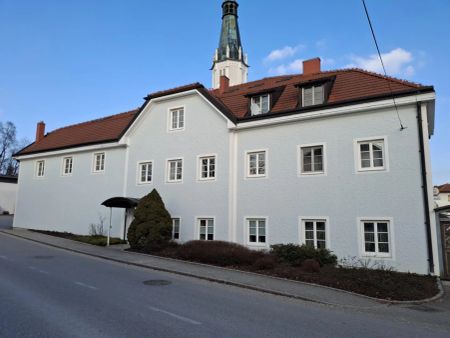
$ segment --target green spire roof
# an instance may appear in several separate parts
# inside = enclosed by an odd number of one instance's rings
[[[222,18],[222,26],[217,58],[216,62],[232,59],[230,60],[236,60],[243,61],[243,54],[238,23],[238,3],[233,0],[224,0],[222,4],[223,13]]]

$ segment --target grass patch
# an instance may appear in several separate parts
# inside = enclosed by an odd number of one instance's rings
[[[174,243],[161,251],[150,254],[230,268],[315,284],[327,286],[381,299],[403,301],[421,300],[435,296],[439,291],[435,277],[393,271],[381,266],[375,269],[366,266],[354,267],[344,267],[336,265],[336,257],[330,251],[318,250],[290,244],[273,246],[271,251],[255,251],[239,244],[219,241],[191,241],[181,245]]]
[[[107,237],[98,235],[93,236],[89,235],[78,235],[67,232],[48,231],[38,230],[30,230],[32,231],[56,237],[68,239],[89,244],[99,246],[106,246],[107,242]],[[126,244],[127,242],[119,238],[110,238],[110,245]]]

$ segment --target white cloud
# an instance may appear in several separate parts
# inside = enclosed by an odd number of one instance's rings
[[[290,46],[286,46],[280,49],[277,49],[270,52],[268,56],[264,59],[266,63],[267,62],[272,62],[282,60],[293,56],[300,50],[306,47],[302,45],[299,45],[294,47]]]
[[[273,74],[274,75],[285,75],[291,73],[302,73],[303,69],[303,59],[297,59],[287,64],[283,64],[273,68],[269,69],[269,73]]]
[[[414,59],[412,53],[401,48],[397,48],[387,53],[382,53],[383,61],[387,71],[388,75],[402,75],[411,76],[415,74],[415,69],[412,63]],[[355,56],[351,56],[352,63],[346,66],[347,68],[356,67],[375,72],[382,73],[383,71],[381,63],[377,54],[373,54],[368,57]]]

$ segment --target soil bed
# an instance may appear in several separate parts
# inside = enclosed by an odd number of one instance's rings
[[[38,230],[29,230],[31,231],[48,235],[56,237],[68,239],[89,244],[93,245],[102,246],[106,246],[107,242],[107,237],[105,236],[78,235],[67,232],[48,231]],[[110,238],[110,245],[122,244],[126,244],[127,242],[122,240],[118,238]]]

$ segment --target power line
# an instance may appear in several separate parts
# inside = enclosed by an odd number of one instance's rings
[[[372,35],[378,54],[384,73],[385,77],[388,77],[384,63],[380,50],[376,37],[375,33],[370,17],[365,1],[366,0],[362,0],[362,1],[367,19],[369,24]],[[390,81],[387,78],[387,81],[396,111],[397,117],[399,121],[401,131],[407,128],[403,126],[403,125],[402,121],[400,117],[397,104],[393,92]]]

